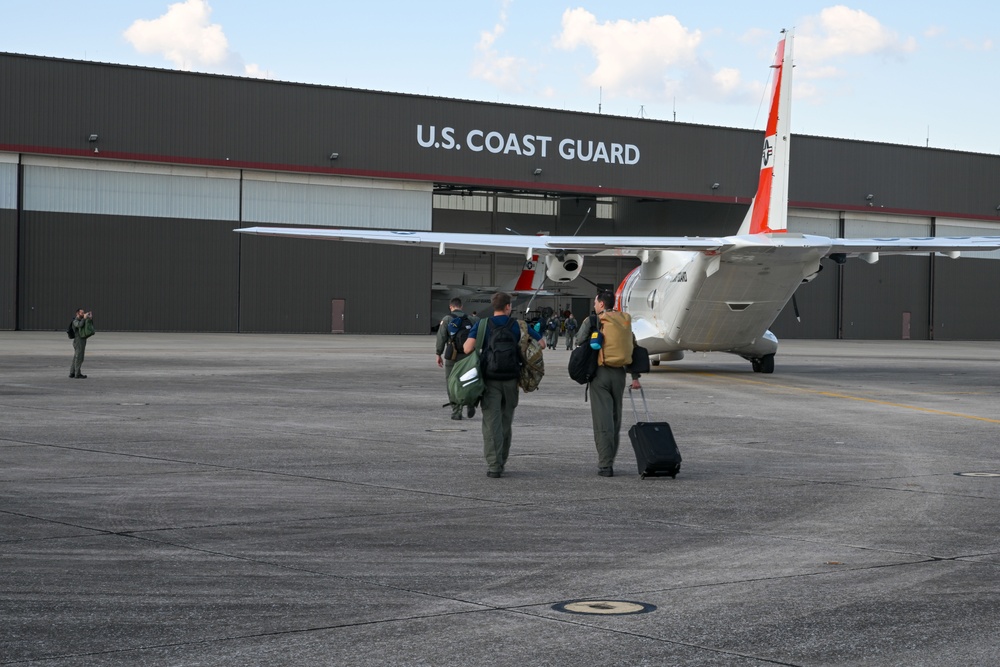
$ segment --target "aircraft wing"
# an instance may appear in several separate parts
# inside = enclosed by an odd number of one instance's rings
[[[271,236],[365,242],[399,245],[413,245],[439,249],[442,253],[448,247],[456,249],[529,255],[538,254],[577,253],[582,255],[635,256],[646,250],[720,251],[732,246],[730,239],[711,237],[549,236],[477,234],[406,231],[273,227],[252,227],[233,230],[241,233]]]
[[[969,237],[931,237],[850,239],[842,238],[829,239],[830,247],[827,255],[839,254],[849,256],[893,254],[911,254],[942,253],[956,258],[964,251],[990,251],[1000,249],[1000,236],[971,236]]]
[[[875,261],[879,255],[941,253],[956,257],[963,251],[990,251],[1000,249],[1000,236],[882,238],[852,239],[796,234],[775,234],[722,237],[600,236],[541,236],[374,230],[277,227],[252,227],[233,230],[244,234],[376,243],[436,248],[442,253],[448,248],[479,251],[530,255],[576,253],[581,255],[634,257],[651,250],[671,250],[719,253],[736,249],[743,253],[765,251],[770,247],[824,248],[826,256],[839,255]]]

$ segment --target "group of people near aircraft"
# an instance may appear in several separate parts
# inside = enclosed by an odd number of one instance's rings
[[[632,352],[636,345],[629,314],[614,309],[615,295],[604,290],[595,297],[593,314],[581,323],[575,333],[574,344],[598,348],[596,373],[588,386],[594,437],[598,461],[598,475],[612,478],[615,458],[619,447],[622,418],[622,405],[628,366],[632,361]],[[544,349],[546,344],[543,332],[511,316],[511,294],[497,291],[491,299],[492,316],[474,321],[463,312],[461,299],[456,297],[449,304],[450,313],[441,320],[436,341],[436,363],[445,369],[446,382],[449,387],[449,403],[454,421],[463,419],[463,406],[456,397],[448,380],[457,363],[477,349],[484,358],[521,337],[521,328]],[[482,414],[482,429],[488,478],[503,477],[511,446],[513,416],[519,400],[518,368],[497,368],[490,373],[483,363],[485,390],[478,404]],[[641,389],[638,373],[632,373],[631,388]],[[476,413],[476,405],[467,405],[466,416],[471,419]]]

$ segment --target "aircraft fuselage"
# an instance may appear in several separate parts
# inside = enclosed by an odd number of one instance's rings
[[[799,285],[819,269],[819,261],[827,248],[819,237],[783,235],[783,246],[769,245],[767,235],[751,241],[744,237],[736,247],[721,253],[674,251],[651,251],[648,258],[623,281],[619,296],[620,307],[631,315],[637,340],[653,354],[669,355],[681,351],[725,351],[751,358],[759,358],[776,352],[778,342],[768,329]],[[802,242],[788,246],[797,237]]]

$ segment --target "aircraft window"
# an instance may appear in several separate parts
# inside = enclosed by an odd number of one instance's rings
[[[687,282],[687,276],[686,271],[682,271],[673,278],[672,282]]]

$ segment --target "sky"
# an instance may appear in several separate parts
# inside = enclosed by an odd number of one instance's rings
[[[465,0],[461,1],[307,0],[4,0],[0,51],[65,58],[538,107],[728,127],[762,129],[766,119],[765,96],[774,50],[783,28],[795,31],[792,133],[1000,154],[1000,2],[961,0],[937,3],[888,0],[839,3],[798,0],[687,2],[624,0]]]

